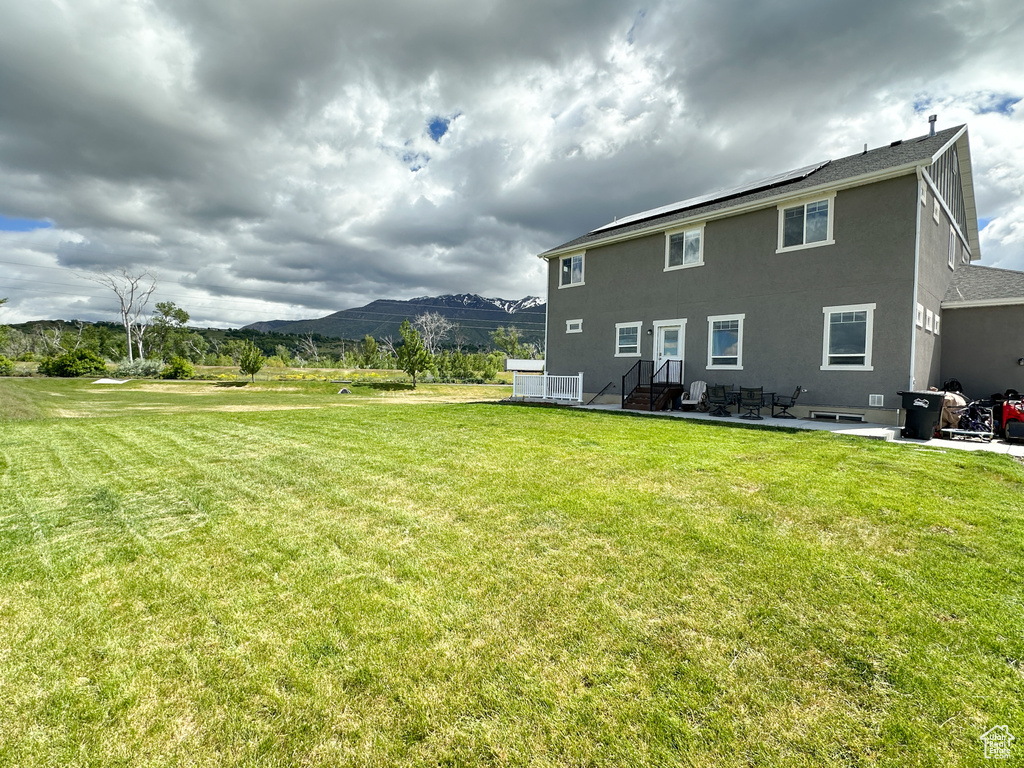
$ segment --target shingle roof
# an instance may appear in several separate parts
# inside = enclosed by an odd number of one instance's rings
[[[1024,302],[1024,272],[1019,271],[973,265],[964,265],[957,268],[943,301],[943,307],[950,307],[963,303],[984,302],[999,303],[1004,300],[1008,303]]]
[[[646,230],[671,226],[673,222],[702,216],[787,193],[824,186],[842,181],[928,160],[959,133],[965,127],[961,125],[935,132],[934,136],[925,135],[828,162],[805,176],[768,187],[738,194],[723,193],[723,197],[689,206],[684,201],[667,213],[654,213],[663,209],[654,209],[650,218],[634,219],[620,227],[602,227],[545,252],[541,257],[566,249],[580,247],[598,241]]]

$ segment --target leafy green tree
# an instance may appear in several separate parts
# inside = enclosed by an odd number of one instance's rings
[[[456,351],[452,356],[451,364],[453,377],[458,380],[465,380],[473,377],[474,372],[470,364],[470,357],[460,351]]]
[[[506,357],[515,359],[527,357],[530,353],[529,348],[522,344],[520,332],[514,325],[507,328],[500,326],[489,334],[496,348],[505,353]]]
[[[101,324],[94,325],[94,344],[95,350],[101,357],[105,357],[109,359],[117,359],[119,351],[117,343],[119,339],[113,331],[107,325]]]
[[[201,334],[189,330],[187,326],[190,316],[188,312],[173,302],[158,302],[147,336],[150,342],[148,351],[151,357],[166,360],[176,357],[182,357],[193,363],[202,361],[209,344]]]
[[[486,381],[490,381],[494,379],[498,372],[499,366],[501,363],[501,353],[494,353],[486,356],[482,372],[482,378]]]
[[[418,374],[431,368],[431,354],[426,350],[419,332],[405,319],[400,327],[400,332],[403,342],[396,351],[399,368],[411,376],[414,388],[416,387]]]
[[[15,369],[14,362],[5,356],[0,354],[0,376],[13,376]]]
[[[450,353],[446,351],[442,351],[435,355],[433,360],[434,366],[433,370],[438,379],[449,382],[452,378],[452,361]]]
[[[265,359],[261,350],[254,344],[250,341],[246,341],[239,354],[239,367],[242,374],[250,375],[252,381],[254,381],[255,375],[264,367]]]
[[[0,348],[5,347],[8,342],[9,336],[9,331],[8,326],[0,325]],[[0,307],[9,300],[6,298],[0,298]]]
[[[243,350],[246,348],[246,341],[242,340],[233,339],[225,342],[221,347],[221,354],[230,357],[233,364],[239,364]]]
[[[370,335],[366,335],[363,340],[362,347],[361,363],[363,368],[372,369],[381,367],[381,352],[378,344],[375,338]]]

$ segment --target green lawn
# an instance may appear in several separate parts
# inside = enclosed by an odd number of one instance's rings
[[[155,381],[104,388],[81,381],[0,379],[0,766],[760,765],[983,765],[981,733],[1005,724],[1024,746],[1024,519],[1024,467],[996,454],[928,450],[818,433],[788,433],[682,421],[471,402],[506,397],[508,387],[368,388],[338,396],[338,384],[266,383],[241,387]]]

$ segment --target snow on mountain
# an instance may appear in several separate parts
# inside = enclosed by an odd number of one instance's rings
[[[483,297],[476,294],[456,294],[433,297],[418,297],[408,300],[410,304],[444,306],[460,306],[473,309],[485,309],[492,306],[500,309],[510,314],[543,305],[545,301],[539,297],[530,296],[516,300]]]

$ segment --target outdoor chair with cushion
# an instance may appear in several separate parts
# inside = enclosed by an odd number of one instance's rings
[[[800,386],[797,386],[792,396],[784,396],[774,395],[772,399],[772,417],[775,418],[797,418],[789,412],[789,408],[794,406],[802,390]],[[778,414],[776,414],[776,408],[780,409]]]
[[[707,406],[707,385],[705,381],[698,380],[691,383],[688,392],[684,394],[680,401],[680,407],[684,410],[691,410],[695,408],[699,410],[704,410]]]
[[[713,385],[708,390],[707,397],[709,406],[711,406],[710,415],[715,416],[730,416],[728,409],[731,399],[731,387],[719,385]]]
[[[760,411],[763,404],[763,387],[749,388],[741,387],[739,395],[739,409],[745,411],[740,417],[745,419],[760,420],[764,417],[760,416]]]

